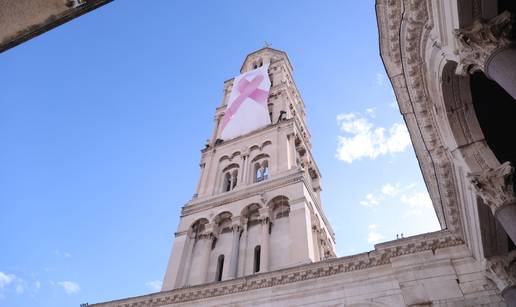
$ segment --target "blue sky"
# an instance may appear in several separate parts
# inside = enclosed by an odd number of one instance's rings
[[[395,239],[397,234],[411,235],[439,229],[405,126],[380,59],[373,1],[263,1],[256,3],[240,1],[127,1],[117,1],[55,29],[0,55],[0,145],[0,306],[74,306],[154,292],[164,274],[181,206],[191,198],[198,180],[200,151],[212,130],[214,110],[221,100],[223,81],[237,75],[246,54],[262,47],[264,40],[287,52],[294,67],[294,77],[306,105],[315,158],[322,173],[324,207],[336,233],[338,254],[342,256],[373,249],[374,243]]]

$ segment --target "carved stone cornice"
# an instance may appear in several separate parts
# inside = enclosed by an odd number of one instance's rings
[[[219,194],[209,197],[196,199],[185,205],[182,210],[182,216],[195,213],[206,210],[208,208],[216,207],[258,195],[259,196],[265,192],[303,180],[303,173],[298,170],[292,170],[294,171],[285,172],[282,176],[268,179],[261,182],[248,185],[245,189],[236,189],[229,192]]]
[[[161,292],[138,297],[90,305],[98,307],[157,306],[164,306],[169,304],[191,302],[196,300],[237,293],[299,282],[362,270],[390,264],[391,258],[404,255],[461,245],[465,242],[447,231],[438,231],[401,240],[394,241],[376,245],[374,251],[368,252],[346,257],[332,258],[319,262],[263,273],[238,278],[230,280]]]
[[[496,256],[485,260],[486,270],[486,276],[495,283],[499,290],[502,291],[506,288],[516,286],[516,251],[514,250],[508,254],[500,256]]]
[[[456,29],[455,32],[458,44],[458,48],[457,52],[459,57],[459,62],[457,66],[456,73],[460,75],[464,75],[477,70],[487,71],[485,68],[489,58],[498,50],[505,48],[511,44],[509,37],[511,30],[511,17],[509,12],[506,11],[488,21],[483,21],[479,19],[475,20],[472,25],[464,29]]]
[[[386,69],[393,86],[397,101],[408,128],[428,190],[441,225],[459,236],[463,236],[458,201],[458,189],[451,158],[447,151],[443,138],[440,134],[432,96],[427,87],[428,83],[425,73],[433,68],[427,67],[426,56],[426,46],[431,38],[430,34],[434,26],[433,22],[429,15],[432,10],[433,1],[411,0],[376,0],[378,27],[379,25],[381,55]]]
[[[231,230],[235,233],[239,233],[243,231],[243,225],[242,220],[243,218],[239,216],[235,216],[237,217],[232,217],[231,222]]]
[[[478,196],[482,199],[484,203],[490,207],[494,216],[496,216],[496,212],[502,207],[516,203],[516,197],[513,180],[514,169],[510,162],[506,162],[495,169],[489,169],[479,174],[469,174],[468,177]]]

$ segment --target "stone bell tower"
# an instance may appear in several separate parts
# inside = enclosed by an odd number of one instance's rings
[[[268,97],[264,97],[271,123],[258,129],[228,140],[221,139],[224,117],[229,115],[228,104],[235,79],[225,81],[222,102],[216,110],[213,134],[201,153],[199,181],[193,199],[183,207],[163,285],[163,291],[199,284],[221,281],[317,261],[335,256],[335,241],[332,229],[324,213],[320,198],[320,174],[311,152],[310,134],[306,126],[304,104],[292,77],[293,68],[285,52],[266,47],[247,55],[239,73],[244,74],[267,67],[271,85]]]

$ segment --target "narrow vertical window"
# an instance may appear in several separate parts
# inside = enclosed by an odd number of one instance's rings
[[[260,257],[261,249],[260,245],[259,245],[254,248],[254,263],[253,272],[256,273],[260,271]]]
[[[259,182],[263,180],[263,176],[262,169],[259,163],[256,163],[255,166],[255,182]]]
[[[224,255],[219,255],[218,259],[217,260],[216,280],[214,281],[221,281],[222,279],[223,272],[224,260]]]
[[[238,171],[234,170],[236,171],[233,171],[231,181],[231,189],[234,189],[236,187],[237,183]]]
[[[263,166],[263,177],[262,175],[264,181],[266,178],[267,180],[269,173],[268,161],[264,161]]]
[[[226,192],[230,191],[231,189],[231,177],[229,172],[224,175],[224,182],[223,191]]]

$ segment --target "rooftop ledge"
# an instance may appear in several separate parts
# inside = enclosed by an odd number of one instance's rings
[[[299,265],[270,272],[256,274],[220,282],[216,282],[155,293],[129,298],[90,305],[98,307],[131,306],[160,306],[177,303],[181,303],[225,295],[234,294],[242,292],[320,278],[383,266],[391,263],[391,258],[428,251],[435,253],[435,250],[464,245],[464,241],[446,230],[442,230],[377,244],[374,250],[354,255],[329,259],[318,262]]]

